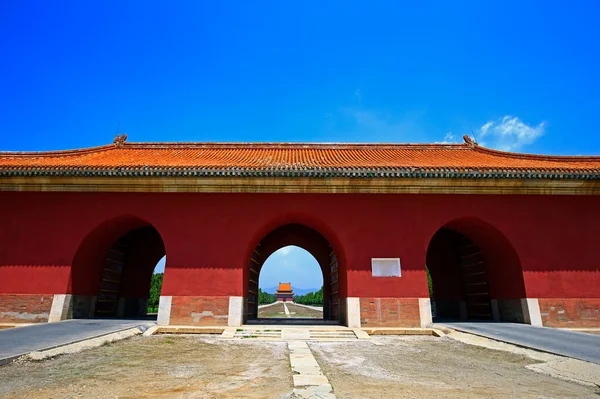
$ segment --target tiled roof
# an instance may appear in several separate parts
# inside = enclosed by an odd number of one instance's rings
[[[459,177],[524,178],[569,178],[600,179],[600,156],[547,156],[502,152],[481,147],[467,139],[465,144],[313,144],[291,143],[126,143],[122,141],[110,145],[78,150],[43,152],[0,152],[0,175],[129,176],[244,176],[339,177]]]
[[[291,283],[279,283],[278,292],[291,292]]]

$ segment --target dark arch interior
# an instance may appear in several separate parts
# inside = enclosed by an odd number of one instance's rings
[[[275,229],[261,240],[252,253],[247,270],[247,296],[245,317],[247,321],[258,319],[258,284],[260,272],[265,261],[271,254],[281,248],[291,245],[307,250],[320,264],[323,281],[324,302],[323,315],[324,320],[330,320],[342,322],[343,311],[340,296],[340,281],[339,264],[336,254],[327,240],[317,231],[300,224],[290,224]]]
[[[146,316],[150,288],[153,272],[159,260],[165,256],[164,244],[157,230],[152,226],[135,223],[126,223],[115,228],[109,224],[101,226],[84,240],[73,263],[72,281],[73,301],[73,318],[115,317],[132,318]]]
[[[498,231],[479,223],[466,223],[464,221],[442,228],[434,235],[428,247],[426,263],[431,279],[430,287],[435,320],[485,320],[525,322],[520,298],[525,298],[522,270],[517,256],[511,245]]]

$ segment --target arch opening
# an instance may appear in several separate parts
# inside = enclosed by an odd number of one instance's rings
[[[289,319],[306,318],[323,319],[323,273],[317,260],[307,251],[299,247],[291,245],[281,248],[270,255],[265,261],[260,271],[258,289],[258,299],[259,305],[258,318],[280,318]]]
[[[264,237],[253,250],[246,269],[245,288],[245,321],[250,322],[264,319],[260,318],[258,309],[259,301],[259,283],[262,269],[266,262],[276,251],[291,246],[298,247],[309,253],[318,265],[309,272],[313,274],[318,273],[322,282],[323,308],[321,320],[329,324],[343,323],[343,311],[340,296],[341,277],[339,261],[335,252],[329,242],[319,232],[300,224],[288,224],[275,229]],[[301,323],[302,318],[290,319]]]
[[[125,219],[115,223],[109,222],[100,226],[87,237],[81,245],[73,261],[71,282],[73,297],[72,317],[77,318],[139,318],[156,317],[154,309],[157,305],[150,307],[152,299],[156,303],[160,294],[161,276],[155,276],[154,271],[158,268],[164,268],[166,253],[163,241],[157,230],[149,224],[139,220]]]
[[[483,320],[492,321],[525,322],[525,314],[520,300],[525,297],[525,291],[522,271],[519,259],[513,247],[499,231],[482,221],[462,219],[450,223],[439,229],[431,239],[427,252],[426,263],[434,320]]]

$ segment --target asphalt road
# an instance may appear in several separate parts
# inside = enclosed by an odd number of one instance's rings
[[[0,365],[9,362],[13,359],[34,351],[49,349],[116,332],[140,326],[147,327],[154,325],[155,321],[143,320],[85,319],[69,320],[56,323],[46,323],[0,330]]]
[[[535,327],[530,325],[513,323],[475,322],[444,322],[439,324],[457,330],[517,345],[531,348],[551,353],[570,357],[600,364],[600,335],[582,333],[573,331],[542,327]]]

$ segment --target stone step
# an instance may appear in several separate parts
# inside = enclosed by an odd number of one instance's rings
[[[234,334],[234,338],[268,338],[281,339],[281,330],[269,329],[264,330],[256,329],[237,329]]]
[[[292,341],[321,340],[333,341],[338,340],[354,340],[359,339],[358,335],[355,331],[347,329],[315,329],[305,328],[277,329],[267,329],[239,328],[234,331],[228,330],[228,336],[232,338],[245,338],[270,339]],[[368,338],[368,334],[363,334]],[[366,337],[362,336],[360,338],[363,339]]]

